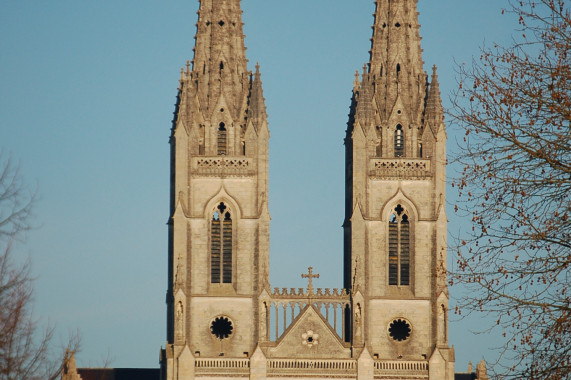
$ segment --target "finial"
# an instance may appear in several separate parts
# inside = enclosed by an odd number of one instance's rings
[[[311,295],[313,294],[313,286],[312,282],[313,278],[318,278],[321,276],[318,274],[313,274],[313,269],[310,265],[310,267],[308,267],[308,274],[302,274],[301,277],[303,278],[307,278],[308,280],[308,286],[307,291],[308,289],[308,294]]]
[[[184,68],[181,67],[180,74],[180,80],[182,81],[184,78]]]
[[[188,75],[190,72],[190,62],[188,59],[186,62],[186,71]]]
[[[354,91],[356,91],[359,87],[360,83],[359,76],[359,71],[357,70],[356,69],[355,74],[354,87]]]
[[[258,62],[256,62],[254,76],[257,81],[261,81],[260,80],[261,75],[259,70],[260,66]]]

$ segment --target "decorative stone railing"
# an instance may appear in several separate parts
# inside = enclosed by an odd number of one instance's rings
[[[348,298],[349,294],[347,290],[343,289],[333,288],[334,289],[327,288],[323,289],[318,287],[316,292],[313,292],[313,289],[311,290],[303,288],[281,288],[275,287],[271,294],[272,298],[310,298],[314,299],[337,298]]]
[[[302,373],[305,375],[326,375],[330,378],[335,377],[356,377],[356,370],[357,368],[355,360],[313,359],[267,359],[267,370],[268,374],[273,376],[298,374]]]
[[[251,158],[243,157],[218,156],[216,157],[193,157],[191,162],[192,174],[200,176],[250,176],[255,174],[255,170],[253,161]]]
[[[429,370],[428,361],[390,361],[378,360],[374,362],[375,378],[394,378],[394,376],[398,374],[401,378],[428,379]]]
[[[347,378],[355,378],[357,374],[357,360],[353,359],[270,359],[266,360],[266,369],[269,376],[293,375],[301,373],[305,375],[326,375],[330,378],[340,377]],[[427,361],[381,360],[374,360],[374,379],[393,379],[397,377],[401,379],[428,379],[429,366]],[[200,375],[224,375],[234,377],[240,377],[247,376],[250,371],[250,360],[246,358],[195,358],[195,374]]]
[[[249,374],[250,362],[247,358],[242,359],[228,358],[197,358],[195,361],[195,370],[196,374],[213,374],[213,373],[239,376]]]
[[[387,179],[398,178],[422,178],[429,177],[432,175],[430,159],[409,159],[405,158],[383,159],[376,158],[370,160],[369,167],[369,176],[377,178]]]
[[[277,341],[301,312],[308,304],[312,305],[323,317],[330,325],[333,330],[338,334],[342,341],[346,335],[345,326],[346,310],[350,310],[350,293],[345,289],[328,289],[317,288],[317,293],[310,288],[306,289],[302,288],[274,288],[270,295],[270,299],[264,300],[262,306],[267,319],[261,323],[265,323],[266,333],[265,335],[269,341]]]

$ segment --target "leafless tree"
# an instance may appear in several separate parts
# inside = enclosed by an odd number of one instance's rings
[[[451,118],[466,132],[455,161],[462,170],[454,184],[459,190],[459,200],[454,208],[460,215],[471,219],[472,229],[460,233],[456,249],[457,267],[450,275],[450,282],[467,285],[469,296],[461,300],[457,309],[457,313],[484,312],[494,317],[495,329],[500,331],[506,340],[494,369],[499,378],[554,379],[568,379],[571,374],[571,313],[569,292],[571,256],[571,145],[571,20],[569,4],[564,0],[514,0],[504,12],[516,16],[519,22],[514,39],[508,46],[495,45],[481,50],[481,55],[469,65],[459,65],[459,87],[452,97]]]
[[[55,329],[51,326],[42,329],[32,315],[32,303],[33,279],[30,272],[30,260],[23,260],[15,255],[15,243],[23,239],[26,232],[30,230],[31,214],[36,195],[23,181],[17,166],[5,155],[0,152],[0,380],[43,379],[55,379],[61,371],[65,350],[58,350],[53,347]],[[78,343],[77,335],[73,335],[66,345],[76,350]]]

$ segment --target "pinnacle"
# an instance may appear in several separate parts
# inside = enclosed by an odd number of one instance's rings
[[[359,119],[367,120],[371,118],[373,114],[372,101],[372,96],[370,86],[369,75],[367,71],[367,65],[364,65],[363,68],[362,80],[360,86],[358,99],[356,113],[356,117]]]
[[[354,83],[354,89],[353,87],[354,92],[358,91],[358,90],[360,83],[359,76],[359,72],[357,69],[355,72],[355,79],[353,85]]]
[[[443,111],[442,106],[441,96],[439,88],[437,69],[436,65],[434,65],[429,89],[428,94],[426,105],[426,112],[427,116],[437,118],[435,119],[440,119]]]
[[[259,118],[263,119],[266,115],[266,111],[265,100],[263,94],[261,75],[259,70],[260,66],[259,63],[256,63],[252,81],[251,84],[250,101],[249,117],[254,118]]]
[[[433,71],[431,83],[432,88],[439,89],[438,78],[437,70],[437,66],[435,65],[433,65]]]
[[[432,102],[437,101],[440,103],[440,93],[438,79],[437,68],[435,64],[433,67],[433,72],[430,85],[429,97],[429,101],[430,101],[432,97]]]

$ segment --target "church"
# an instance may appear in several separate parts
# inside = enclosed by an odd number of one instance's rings
[[[480,362],[475,373],[456,374],[454,352],[448,336],[447,242],[446,189],[446,133],[436,66],[430,75],[424,71],[416,0],[376,0],[370,58],[355,78],[345,141],[345,169],[344,272],[342,289],[314,289],[313,280],[319,276],[308,267],[306,288],[272,288],[269,279],[269,233],[268,184],[269,130],[259,64],[251,72],[247,67],[240,0],[200,0],[193,58],[181,71],[174,119],[171,127],[170,211],[168,229],[167,341],[160,353],[160,370],[101,370],[99,376],[110,379],[295,379],[420,379],[439,380],[472,379],[487,380],[485,364]],[[77,369],[72,355],[64,368],[63,380],[87,380],[95,377],[97,370]]]

